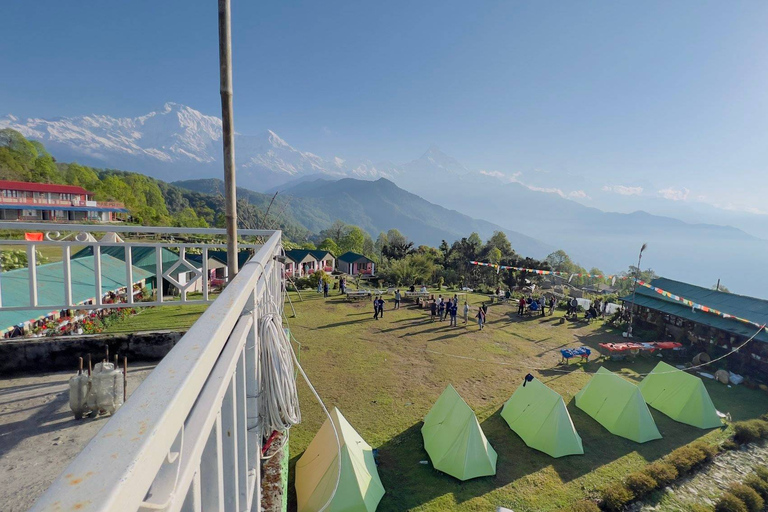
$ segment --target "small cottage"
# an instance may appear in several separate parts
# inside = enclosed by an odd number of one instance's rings
[[[353,276],[359,275],[364,276],[374,276],[374,261],[360,254],[349,251],[338,257],[337,267],[339,271],[346,273]]]

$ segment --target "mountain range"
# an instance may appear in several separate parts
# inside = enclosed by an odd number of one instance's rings
[[[643,260],[659,273],[709,287],[720,277],[731,289],[763,293],[746,269],[760,268],[768,243],[758,236],[768,237],[768,225],[761,216],[738,215],[700,204],[693,208],[678,201],[655,202],[647,197],[628,195],[623,199],[624,213],[608,212],[583,204],[583,194],[565,194],[555,187],[533,186],[492,173],[472,171],[434,145],[418,158],[402,164],[345,159],[338,156],[326,158],[294,148],[270,129],[256,135],[236,135],[237,184],[250,193],[278,192],[289,199],[289,207],[300,223],[315,232],[338,218],[362,226],[374,235],[393,227],[409,232],[416,243],[435,243],[441,239],[468,235],[472,230],[484,233],[502,228],[533,257],[550,248],[563,248],[585,267],[595,266],[612,273],[637,262],[637,251],[643,242],[650,244]],[[180,104],[168,103],[160,110],[134,118],[117,118],[101,115],[46,119],[23,119],[10,115],[0,118],[0,128],[10,127],[30,138],[40,140],[58,159],[140,172],[169,182],[183,175],[188,181],[221,176],[220,120]],[[363,180],[375,180],[376,186],[365,185]],[[752,234],[729,224],[749,229]],[[570,184],[578,186],[577,176]],[[647,213],[649,209],[663,215]]]
[[[463,214],[429,202],[398,187],[392,182],[384,178],[372,181],[347,178],[336,180],[319,178],[301,182],[279,194],[271,211],[279,213],[315,233],[327,228],[337,219],[361,227],[374,237],[395,227],[416,243],[437,246],[444,240],[451,243],[476,231],[485,241],[496,231],[504,232],[516,250],[521,254],[541,259],[556,249],[533,238],[486,221],[475,219]],[[223,181],[216,179],[176,181],[172,185],[204,194],[216,194],[223,189]],[[271,197],[238,186],[237,197],[253,204],[266,204]]]

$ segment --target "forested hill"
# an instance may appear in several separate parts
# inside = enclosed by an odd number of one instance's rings
[[[97,169],[73,163],[57,162],[39,141],[29,141],[17,131],[3,128],[0,132],[0,180],[76,185],[94,193],[96,201],[118,201],[124,203],[134,222],[144,225],[155,225],[189,227],[223,226],[224,198],[219,194],[205,194],[187,190],[141,174],[110,169]],[[240,226],[244,228],[263,228],[261,210],[266,210],[266,204],[255,204],[242,200],[238,206]],[[272,227],[282,229],[288,238],[298,241],[305,241],[311,233],[299,224],[288,221],[282,223],[280,215],[270,215]]]
[[[504,232],[517,252],[527,256],[542,258],[555,249],[533,238],[483,220],[475,219],[456,211],[429,202],[419,196],[400,188],[390,181],[382,178],[374,181],[346,178],[338,180],[318,179],[300,183],[283,191],[275,197],[265,224],[277,221],[282,224],[300,224],[315,234],[328,228],[337,220],[360,227],[373,237],[394,227],[416,243],[437,246],[444,240],[455,240],[475,231],[485,240],[498,231]],[[223,188],[222,181],[209,179],[174,182],[178,186],[202,193],[214,193]],[[265,211],[273,197],[246,189],[237,188],[238,197],[260,207],[260,211]]]

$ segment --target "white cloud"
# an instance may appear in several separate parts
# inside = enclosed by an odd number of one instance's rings
[[[522,172],[516,172],[511,174],[507,174],[499,171],[495,171],[481,170],[480,174],[487,176],[496,178],[506,182],[519,182],[518,178],[522,175]]]
[[[482,170],[481,169],[480,174],[491,177],[494,177],[502,179],[502,178],[506,178],[505,174],[499,171],[488,171]]]
[[[554,187],[539,187],[527,184],[519,179],[523,173],[518,171],[511,174],[506,174],[499,171],[479,170],[482,175],[496,178],[508,183],[517,183],[533,191],[556,194],[564,198],[572,197],[573,198],[591,198],[583,190],[579,190],[570,192],[568,194],[564,193],[562,189]],[[537,170],[536,172],[546,172]]]
[[[609,186],[607,185],[602,187],[602,190],[606,192],[610,192],[628,196],[633,195],[638,195],[642,194],[644,189],[641,187],[635,187],[619,185],[615,185]]]
[[[659,196],[669,200],[676,201],[686,201],[690,193],[690,190],[686,188],[677,189],[670,187],[658,191]]]
[[[591,199],[585,191],[581,190],[576,190],[578,191],[571,191],[568,195],[569,197],[576,198],[582,198]]]

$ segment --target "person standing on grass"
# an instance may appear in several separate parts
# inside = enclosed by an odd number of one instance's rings
[[[464,318],[464,324],[466,325],[468,322],[468,317],[469,309],[470,309],[467,301],[466,300],[463,308]]]
[[[401,294],[400,290],[396,288],[394,296],[394,309],[398,309],[400,308]]]
[[[318,282],[317,292],[320,293],[322,293],[323,289],[323,281],[322,276],[320,276]]]
[[[373,300],[374,314],[373,318],[377,320],[379,319],[379,307],[378,298],[374,298]]]
[[[546,315],[546,298],[543,294],[540,300],[541,315],[542,317]]]
[[[482,306],[478,307],[478,312],[476,316],[478,322],[479,328],[481,331],[483,328],[485,319],[485,315]]]
[[[323,284],[323,288],[324,298],[327,298],[329,295],[329,288],[328,283],[324,281]]]
[[[378,299],[379,315],[382,319],[383,317],[384,307],[385,301],[384,303],[383,297],[379,297]]]
[[[457,326],[457,315],[458,309],[456,304],[451,304],[450,313],[450,326],[458,327]]]
[[[487,314],[488,307],[485,302],[483,302],[481,308],[482,306],[484,318]]]
[[[549,300],[549,315],[552,317],[555,306],[555,297],[553,296],[551,296]]]
[[[438,307],[439,321],[443,321],[444,316],[445,312],[445,304],[441,297],[440,296],[439,301]]]
[[[437,306],[436,302],[433,298],[430,303],[431,317],[431,322],[434,322],[437,311]]]
[[[526,303],[525,298],[521,297],[518,304],[518,315],[521,316],[523,315],[525,311]]]

